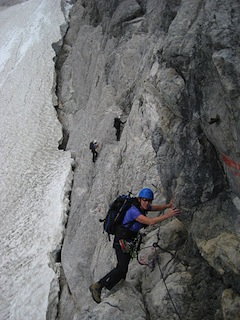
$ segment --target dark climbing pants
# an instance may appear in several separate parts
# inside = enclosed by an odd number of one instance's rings
[[[92,150],[93,158],[92,156],[92,161],[95,162],[98,156],[98,154],[96,150]]]
[[[125,279],[127,274],[129,262],[130,262],[131,256],[129,253],[123,253],[121,248],[119,244],[118,243],[114,243],[114,247],[116,252],[117,260],[117,266],[99,281],[100,284],[110,290],[122,279],[126,280]]]
[[[121,140],[120,139],[120,126],[116,128],[116,133],[117,141]]]

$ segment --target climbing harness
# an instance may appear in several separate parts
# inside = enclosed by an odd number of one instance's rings
[[[130,253],[131,257],[134,250],[134,243],[132,242],[127,241],[123,239],[120,239],[119,242],[121,248],[123,253]]]

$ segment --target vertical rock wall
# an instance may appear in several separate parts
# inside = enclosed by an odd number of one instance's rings
[[[71,12],[69,28],[57,64],[58,77],[59,117],[64,127],[65,138],[62,147],[70,150],[75,158],[74,183],[71,196],[71,208],[62,253],[62,292],[59,307],[59,319],[152,319],[239,319],[240,288],[239,233],[240,188],[239,117],[239,14],[240,6],[239,1],[161,0],[107,0],[77,0]],[[132,260],[127,281],[110,292],[103,292],[103,302],[97,306],[92,300],[88,291],[89,285],[110,270],[115,262],[115,255],[99,221],[106,213],[109,203],[118,194],[132,190],[135,195],[141,187],[151,187],[156,195],[156,202],[169,200],[173,196],[176,204],[181,208],[182,215],[158,226],[147,228],[142,248],[149,248],[140,251],[142,261],[155,261],[150,266],[143,266]],[[96,138],[101,146],[96,164],[92,162],[89,142]],[[113,119],[120,114],[124,123],[120,141],[116,141]],[[152,247],[155,242],[161,247]]]

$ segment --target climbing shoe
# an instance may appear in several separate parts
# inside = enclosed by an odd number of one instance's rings
[[[101,301],[101,293],[102,287],[100,283],[96,282],[97,283],[93,283],[89,288],[90,291],[93,299],[96,303],[100,303]]]

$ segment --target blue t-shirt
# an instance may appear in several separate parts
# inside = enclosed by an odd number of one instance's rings
[[[128,227],[129,223],[136,219],[136,218],[142,214],[138,208],[134,206],[131,206],[131,208],[127,210],[126,214],[125,215],[123,220],[122,225],[124,225],[124,227]],[[130,230],[135,231],[133,232],[138,232],[143,226],[143,224],[136,221],[130,228]]]

